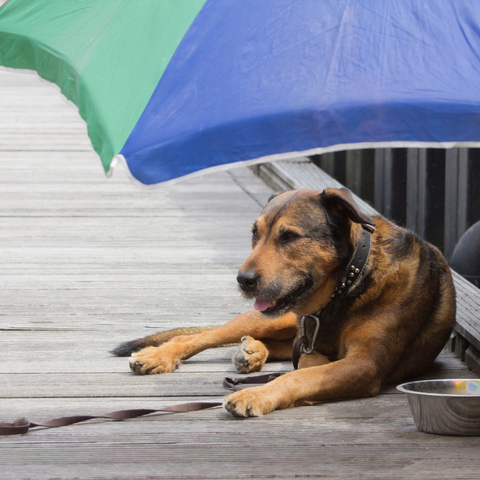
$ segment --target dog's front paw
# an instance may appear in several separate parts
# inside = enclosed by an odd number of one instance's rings
[[[143,375],[151,374],[172,373],[180,364],[180,360],[167,355],[162,355],[161,347],[147,347],[131,355],[129,360],[131,369],[134,373]]]
[[[255,417],[264,415],[276,409],[274,402],[268,398],[268,394],[264,392],[262,387],[255,387],[242,390],[234,393],[226,397],[222,406],[233,416],[238,417]]]
[[[260,371],[266,362],[268,355],[268,351],[262,342],[256,340],[249,336],[245,336],[241,339],[241,343],[239,349],[232,358],[236,371],[240,373],[247,373]]]

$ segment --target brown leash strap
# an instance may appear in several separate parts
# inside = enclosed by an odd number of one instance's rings
[[[275,379],[284,374],[284,372],[280,373],[276,373],[260,375],[248,377],[242,377],[232,378],[226,377],[223,382],[223,386],[232,390],[237,391],[247,387],[242,385],[251,385],[253,384],[258,385],[267,383]]]
[[[0,423],[0,435],[13,435],[26,433],[32,428],[38,427],[51,428],[66,426],[93,419],[104,418],[108,419],[121,420],[130,419],[154,413],[182,413],[202,410],[222,406],[221,402],[193,402],[169,406],[159,409],[136,409],[116,411],[102,415],[76,416],[64,417],[53,419],[44,423],[33,423],[24,418],[17,419],[12,423]]]
[[[25,418],[18,418],[12,423],[0,423],[0,435],[14,435],[27,433],[30,429],[38,427],[49,428],[63,427],[93,419],[102,419],[125,420],[155,413],[181,413],[197,411],[218,407],[223,404],[219,402],[193,402],[169,406],[159,409],[134,409],[117,411],[101,415],[75,416],[56,418],[43,423],[34,423],[29,421]],[[251,377],[237,378],[225,378],[222,384],[226,387],[236,391],[242,389],[242,384],[262,384],[273,380],[284,373],[275,373]]]

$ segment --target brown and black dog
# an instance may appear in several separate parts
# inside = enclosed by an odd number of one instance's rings
[[[112,353],[119,355],[131,354],[130,365],[134,373],[149,374],[172,372],[182,361],[208,348],[241,341],[240,347],[233,359],[237,370],[244,373],[259,371],[267,359],[291,359],[293,341],[298,335],[301,319],[305,316],[307,344],[312,341],[312,332],[317,316],[319,328],[312,352],[301,354],[298,370],[287,373],[264,385],[239,391],[226,397],[224,406],[232,415],[244,417],[262,415],[275,410],[329,400],[375,396],[383,385],[415,377],[428,369],[447,341],[455,320],[455,291],[448,265],[440,252],[414,234],[379,217],[370,218],[362,213],[347,189],[327,189],[322,192],[308,190],[290,191],[273,196],[254,225],[252,238],[253,250],[239,271],[237,279],[244,296],[255,300],[255,309],[235,318],[223,326],[202,331],[192,329],[172,338],[176,330],[123,344]],[[366,253],[360,268],[356,268],[354,254],[361,258],[362,247]],[[373,232],[366,241],[365,227]]]

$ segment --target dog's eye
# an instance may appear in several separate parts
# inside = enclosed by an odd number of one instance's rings
[[[290,231],[286,231],[288,232],[284,232],[281,236],[281,241],[282,243],[286,243],[296,239],[299,238],[299,235],[294,232]]]
[[[252,229],[252,241],[255,242],[257,241],[258,237],[258,230],[256,226],[255,225]]]

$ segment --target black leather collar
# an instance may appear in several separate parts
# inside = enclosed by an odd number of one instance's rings
[[[339,284],[332,295],[330,301],[316,314],[318,315],[326,306],[348,294],[360,277],[368,260],[371,249],[371,233],[375,230],[373,227],[366,225],[362,225],[363,227],[361,236],[354,253],[349,263]]]

